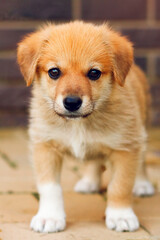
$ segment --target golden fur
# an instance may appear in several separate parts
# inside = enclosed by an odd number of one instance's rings
[[[109,160],[112,166],[113,176],[108,188],[108,205],[115,207],[126,207],[131,206],[132,191],[137,171],[141,179],[146,179],[142,165],[144,159],[146,138],[146,131],[145,131],[149,101],[148,87],[146,79],[143,73],[133,62],[133,51],[132,44],[124,37],[110,29],[106,24],[98,26],[92,24],[80,22],[72,22],[67,24],[55,25],[49,25],[38,31],[28,36],[19,44],[18,51],[18,61],[20,68],[28,86],[33,82],[32,96],[30,108],[30,125],[29,130],[33,155],[33,160],[38,181],[38,183],[50,182],[51,181],[58,182],[59,180],[62,159],[64,154],[72,154],[76,157],[85,160],[86,164],[85,176],[88,176],[99,185],[100,165],[103,161]],[[81,117],[75,119],[71,119],[65,116],[60,102],[66,95],[77,95],[83,98],[84,106],[80,111]],[[86,75],[91,68],[98,68],[102,73],[101,77],[96,81],[89,80]],[[55,66],[60,68],[63,74],[55,81],[48,76],[48,70]]]

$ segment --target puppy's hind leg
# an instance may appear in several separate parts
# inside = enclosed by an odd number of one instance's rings
[[[94,159],[96,160],[86,160],[84,164],[84,172],[83,176],[77,183],[74,188],[74,189],[76,192],[89,193],[98,192],[100,187],[101,164],[99,160],[98,162],[98,159]]]
[[[149,196],[153,195],[155,191],[154,192],[154,188],[150,181],[148,180],[145,167],[145,151],[143,150],[141,150],[139,162],[139,167],[137,171],[137,174],[135,182],[133,189],[133,191],[134,195],[139,196]]]
[[[34,231],[47,233],[50,232],[55,232],[63,230],[65,227],[65,215],[63,203],[62,189],[59,183],[60,174],[62,158],[58,147],[55,143],[51,142],[46,142],[44,143],[38,143],[33,146],[33,160],[36,173],[38,189],[39,190],[40,198],[39,208],[38,212],[32,219],[30,226]]]

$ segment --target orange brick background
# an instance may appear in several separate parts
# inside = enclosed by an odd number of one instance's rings
[[[27,108],[29,100],[30,90],[26,88],[16,62],[16,48],[17,44],[24,35],[32,31],[45,21],[61,22],[78,19],[100,23],[105,21],[109,21],[113,28],[122,32],[123,34],[128,36],[131,41],[133,41],[135,48],[135,61],[147,74],[151,87],[151,92],[153,97],[152,108],[152,125],[160,125],[160,0],[73,0],[5,0],[0,0],[0,126],[12,126],[27,125]]]

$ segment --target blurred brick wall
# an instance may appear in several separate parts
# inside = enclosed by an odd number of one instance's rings
[[[153,98],[152,107],[152,125],[160,125],[160,0],[11,0],[0,0],[0,126],[6,126],[27,125],[27,108],[29,100],[30,89],[26,88],[22,77],[19,71],[16,61],[16,45],[25,34],[32,31],[45,21],[61,22],[78,19],[100,23],[105,21],[109,21],[113,28],[120,31],[125,35],[127,35],[134,44],[135,48],[135,61],[147,74],[151,86],[151,90]]]

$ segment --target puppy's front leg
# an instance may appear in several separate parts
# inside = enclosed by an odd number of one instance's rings
[[[108,187],[108,206],[106,210],[106,224],[109,229],[113,229],[117,231],[133,231],[137,229],[138,229],[139,225],[138,219],[132,209],[132,190],[136,174],[137,166],[138,155],[139,155],[138,151],[132,152],[118,151],[114,151],[111,155],[110,159],[113,165],[113,176],[110,183]]]
[[[39,143],[34,145],[33,153],[33,157],[34,165],[36,172],[38,186],[38,190],[40,195],[40,200],[38,213],[34,216],[31,222],[30,226],[34,231],[43,232],[55,232],[63,230],[65,227],[65,214],[64,210],[63,201],[62,190],[59,182],[60,180],[60,174],[62,159],[60,152],[57,145],[53,142],[48,142],[46,143]]]

